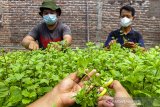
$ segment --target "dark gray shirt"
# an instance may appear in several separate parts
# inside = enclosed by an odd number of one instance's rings
[[[61,41],[63,40],[63,36],[66,35],[71,35],[71,31],[69,27],[70,26],[66,26],[68,25],[61,23],[63,22],[58,22],[58,24],[54,30],[49,30],[46,24],[46,23],[43,22],[39,24],[32,29],[29,33],[29,35],[33,37],[34,39],[38,41],[39,45],[39,47],[44,49],[45,48],[47,47],[48,43],[52,42],[56,42]]]

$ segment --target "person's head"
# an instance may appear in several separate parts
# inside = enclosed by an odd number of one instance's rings
[[[131,25],[133,20],[134,20],[135,16],[135,9],[132,7],[128,5],[124,5],[126,6],[121,7],[120,12],[121,26],[123,27],[127,27]]]
[[[47,25],[51,25],[55,24],[56,21],[57,23],[58,18],[61,14],[61,8],[58,6],[57,6],[55,1],[53,0],[44,0],[40,8],[40,10],[39,15],[43,17],[43,19],[46,23]]]

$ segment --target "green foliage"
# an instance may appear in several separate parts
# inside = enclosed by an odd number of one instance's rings
[[[97,103],[98,94],[97,89],[105,83],[108,79],[112,78],[120,81],[130,94],[133,98],[138,98],[145,107],[149,107],[160,104],[160,84],[160,48],[158,47],[149,49],[147,52],[143,52],[138,48],[133,54],[132,50],[120,48],[122,47],[118,44],[114,44],[109,52],[100,47],[102,46],[96,46],[92,43],[88,43],[86,49],[79,49],[73,50],[69,48],[61,51],[50,47],[46,50],[26,51],[21,51],[11,52],[5,53],[1,51],[0,56],[0,107],[24,107],[28,104],[34,101],[52,89],[59,81],[65,77],[70,73],[77,71],[79,76],[81,77],[86,74],[85,69],[88,68],[89,70],[96,69],[100,75],[98,77],[94,75],[92,79],[85,83],[85,87],[77,94],[76,99],[76,103],[81,105],[83,107],[94,107]],[[109,89],[107,94],[113,94]],[[89,88],[91,84],[94,87]]]

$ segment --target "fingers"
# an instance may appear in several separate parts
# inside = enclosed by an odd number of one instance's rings
[[[82,78],[79,84],[82,88],[83,86],[84,81],[86,81],[90,79],[96,72],[95,68],[94,70],[93,70],[86,75]]]
[[[113,102],[114,101],[113,97],[112,97],[105,95],[103,96],[98,99],[99,101],[104,100],[109,100]]]
[[[114,107],[112,106],[119,107],[135,107],[135,104],[133,100],[130,96],[126,90],[121,84],[119,81],[116,80],[115,79],[109,87],[113,89],[115,92],[114,100],[113,98],[108,96],[104,96],[99,98],[98,107]]]
[[[100,97],[105,95],[107,91],[107,89],[102,87],[99,87],[101,88],[97,91],[101,93],[98,95]]]
[[[85,70],[86,75],[81,79],[81,81],[84,81],[89,80],[90,77],[94,74],[96,73],[93,73],[97,71],[96,70],[92,70],[90,73],[88,69]],[[77,83],[79,83],[80,82],[80,78],[78,77],[76,72],[69,75],[69,77],[74,81]]]
[[[74,82],[79,83],[80,81],[80,79],[77,75],[77,73],[73,73],[69,75],[69,78],[73,80]]]
[[[103,86],[102,88],[101,86],[98,91],[101,92],[104,90]]]
[[[36,49],[39,49],[39,45],[37,43]]]
[[[128,44],[132,45],[136,44],[133,42],[127,42]]]
[[[104,96],[100,98],[99,97],[98,106],[99,107],[114,107],[114,102],[113,104],[114,100],[112,97],[108,96]]]
[[[136,46],[137,45],[133,42],[129,42],[131,48],[135,48]]]
[[[128,48],[135,48],[136,46],[137,45],[133,42],[127,42],[122,45]]]
[[[90,79],[96,72],[96,70],[92,70],[90,73],[89,70],[86,69],[85,72],[89,74],[86,74],[81,80],[77,75],[77,73],[73,73],[69,75],[69,78],[80,85],[81,86],[83,86],[84,81],[86,81]]]
[[[61,95],[60,99],[61,99],[62,102],[62,105],[61,106],[58,106],[58,107],[69,107],[75,103],[75,96],[76,96],[76,93],[75,92],[68,92],[68,93],[65,93]],[[56,107],[57,107],[57,106]]]
[[[111,43],[110,41],[109,46],[117,42],[115,41],[117,40],[111,40]]]
[[[113,82],[109,87],[113,89],[115,92],[115,97],[119,98],[118,97],[120,98],[123,97],[128,97],[126,98],[130,97],[130,96],[126,90],[121,84],[119,81],[115,80]]]
[[[110,86],[108,86],[116,91],[119,91],[125,88],[120,84],[121,83],[117,80],[114,80]]]
[[[77,76],[77,73],[73,73],[69,75],[69,78],[74,81],[74,82],[78,84],[82,87],[84,82],[85,81],[89,80],[96,72],[96,70],[93,70],[87,74],[81,79]],[[84,71],[87,72],[88,72],[88,70]]]
[[[29,49],[31,50],[35,50],[39,49],[39,45],[34,41],[31,41],[29,45]]]
[[[86,81],[90,79],[96,72],[95,68],[94,70],[93,70],[83,77],[82,81]]]

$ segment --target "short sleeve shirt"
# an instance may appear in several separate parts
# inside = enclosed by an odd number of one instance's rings
[[[119,42],[122,46],[123,45],[125,41],[132,42],[136,43],[137,44],[141,47],[144,47],[144,41],[141,34],[138,32],[132,29],[127,35],[122,34],[121,29],[117,29],[117,30],[111,32],[108,37],[104,45],[105,45],[106,48],[109,44],[111,40],[116,40],[118,44]]]
[[[45,49],[47,47],[48,43],[52,42],[56,42],[61,41],[63,40],[63,36],[66,35],[71,35],[71,31],[69,27],[70,26],[66,26],[68,25],[61,23],[63,22],[58,22],[58,24],[54,30],[49,30],[45,22],[43,22],[39,24],[32,29],[29,33],[29,35],[33,37],[34,39],[38,41],[39,45],[40,48]]]

